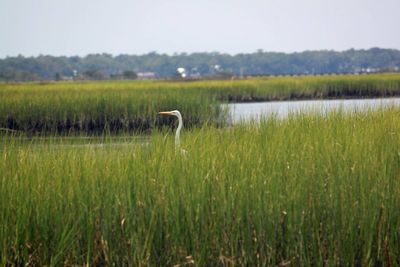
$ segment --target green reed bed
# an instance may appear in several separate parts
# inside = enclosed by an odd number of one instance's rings
[[[72,142],[67,139],[51,138],[46,142],[35,138],[28,140],[3,135],[0,147],[0,265],[69,266],[75,265],[156,266],[190,265],[201,266],[272,266],[283,265],[304,266],[396,266],[400,265],[400,109],[390,108],[371,112],[350,114],[337,111],[326,116],[302,113],[283,120],[268,118],[260,124],[239,125],[226,129],[207,126],[184,131],[182,144],[189,152],[185,157],[174,153],[173,132],[153,132],[150,142],[137,142],[127,138],[121,142],[111,139],[99,147],[96,141]]]
[[[83,82],[4,84],[0,84],[0,128],[16,130],[32,134],[46,134],[50,133],[65,134],[78,133],[89,134],[109,132],[115,133],[150,130],[164,123],[157,116],[158,111],[177,109],[181,111],[185,116],[186,125],[200,125],[206,122],[220,124],[224,122],[226,112],[220,108],[220,102],[239,102],[334,98],[388,97],[400,95],[400,74],[377,74],[375,75],[303,77],[276,77],[239,80],[211,81],[151,81]]]
[[[242,81],[227,81],[221,82],[219,90],[215,91],[211,86],[210,94],[217,93],[217,98],[224,101],[233,102],[244,102],[265,101],[288,100],[317,99],[348,98],[362,98],[385,97],[400,96],[400,74],[377,74],[375,75],[357,75],[315,76],[285,77],[255,78]]]
[[[91,83],[64,83],[1,85],[0,90],[0,128],[32,133],[56,133],[60,134],[77,133],[118,133],[130,131],[144,131],[149,130],[160,124],[165,124],[165,119],[161,120],[157,115],[158,111],[178,109],[186,115],[186,125],[198,125],[206,122],[215,123],[221,122],[224,112],[212,97],[196,94],[187,93],[178,86],[163,86],[163,83],[141,82],[95,82]]]

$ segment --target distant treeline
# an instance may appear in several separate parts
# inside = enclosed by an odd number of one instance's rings
[[[69,57],[62,56],[58,57],[50,56],[26,57],[22,56],[0,59],[0,80],[7,81],[14,81],[76,79],[91,79],[95,80],[108,79],[137,79],[137,74],[148,73],[142,77],[154,78],[183,77],[182,72],[177,72],[178,68],[184,69],[186,78],[245,76],[270,75],[316,74],[341,73],[400,71],[400,50],[373,48],[367,50],[359,50],[351,49],[343,52],[329,51],[307,51],[299,53],[283,53],[258,51],[254,53],[232,55],[214,52],[210,53],[196,53],[188,54],[184,53],[171,55],[159,54],[154,52],[143,55],[123,55],[113,56],[109,54],[91,54],[84,57],[73,56]]]

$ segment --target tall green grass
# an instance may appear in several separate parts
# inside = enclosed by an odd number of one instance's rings
[[[400,96],[400,74],[378,74],[376,75],[359,75],[345,76],[341,75],[335,76],[311,76],[289,77],[279,77],[251,79],[243,82],[232,82],[230,87],[225,82],[225,86],[219,90],[217,98],[224,101],[235,102],[269,101],[290,100],[315,99],[350,98],[362,98],[385,97]]]
[[[183,82],[170,81],[98,82],[48,83],[0,84],[0,128],[17,130],[31,134],[55,133],[62,134],[81,133],[86,134],[110,132],[115,133],[150,130],[164,123],[157,116],[157,111],[179,109],[185,116],[187,125],[201,125],[206,122],[213,123],[223,123],[225,113],[218,104],[222,102],[229,102],[287,100],[325,98],[355,98],[393,96],[400,95],[400,74],[380,74],[379,75],[357,76],[290,77],[259,78],[255,79],[222,81],[205,81]]]
[[[79,133],[93,133],[139,131],[146,131],[164,122],[157,115],[157,111],[179,109],[187,115],[186,125],[201,124],[209,121],[217,122],[222,115],[222,110],[212,98],[194,94],[186,94],[180,90],[155,86],[151,86],[151,83],[141,82],[130,83],[124,82],[105,82],[101,83],[64,83],[3,85],[0,89],[1,102],[0,107],[0,127],[4,128],[33,133],[56,133],[60,134]]]
[[[287,265],[300,266],[350,266],[398,266],[400,257],[400,109],[391,108],[372,112],[351,114],[338,111],[326,116],[315,114],[297,114],[283,120],[268,118],[260,124],[239,125],[226,129],[207,126],[184,131],[182,144],[189,152],[187,156],[174,155],[173,132],[153,132],[150,143],[143,144],[126,140],[121,144],[111,140],[102,146],[70,145],[68,139],[52,138],[46,142],[35,138],[28,140],[5,136],[1,139],[0,162],[0,265],[99,265],[168,266],[177,265],[218,266],[222,265],[267,266]]]

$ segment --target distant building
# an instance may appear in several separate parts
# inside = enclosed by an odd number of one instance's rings
[[[61,80],[66,81],[73,81],[74,79],[74,77],[70,76],[63,76],[62,75]]]
[[[154,79],[156,78],[156,74],[153,72],[137,72],[137,79],[142,80],[147,80]]]

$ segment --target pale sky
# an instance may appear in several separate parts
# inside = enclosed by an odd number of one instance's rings
[[[29,0],[0,0],[0,58],[21,54],[25,56],[50,55],[83,56],[90,53],[131,54],[143,54],[153,51],[170,54],[185,52],[217,52],[233,54],[255,52],[258,48],[265,51],[288,52],[311,50],[346,50],[350,48],[363,49],[375,47],[400,49],[400,0],[195,0]]]

